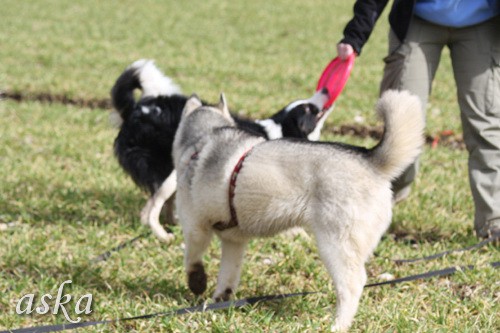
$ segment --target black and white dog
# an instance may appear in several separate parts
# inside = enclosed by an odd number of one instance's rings
[[[168,200],[165,208],[167,223],[174,225],[173,198],[165,197],[162,187],[176,187],[176,176],[171,155],[174,137],[180,122],[182,112],[189,97],[182,94],[180,87],[160,71],[151,60],[138,60],[132,64],[120,75],[111,91],[112,102],[116,112],[112,115],[120,130],[114,142],[114,151],[120,165],[138,186],[149,192],[151,196],[141,213],[141,222],[151,227],[156,236],[165,241],[171,240],[173,235],[166,232],[159,222],[158,216],[164,203]],[[327,90],[318,92],[308,99],[292,102],[268,119],[255,121],[232,115],[238,127],[266,139],[276,139],[284,137],[302,138],[314,141],[318,140],[325,120],[332,109],[323,110],[323,106],[328,98]],[[134,95],[136,89],[142,90],[142,95],[137,101]]]

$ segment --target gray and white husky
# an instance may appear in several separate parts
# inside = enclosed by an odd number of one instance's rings
[[[202,262],[202,255],[209,245],[214,233],[220,238],[222,246],[221,266],[213,299],[226,301],[233,295],[239,282],[245,248],[250,238],[271,236],[293,227],[303,227],[315,236],[321,258],[333,280],[337,295],[337,312],[333,330],[346,330],[353,320],[366,279],[365,264],[391,221],[392,211],[391,181],[416,159],[424,143],[423,134],[424,123],[419,99],[406,92],[389,91],[383,94],[375,107],[385,123],[385,132],[381,141],[372,150],[338,143],[312,142],[284,139],[269,141],[256,137],[236,128],[223,96],[218,107],[203,106],[197,96],[192,96],[186,104],[174,142],[173,153],[175,168],[177,172],[177,207],[185,243],[185,266],[189,287],[194,294],[201,294],[206,290],[207,281]]]

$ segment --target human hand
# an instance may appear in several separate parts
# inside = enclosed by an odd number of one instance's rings
[[[354,51],[353,47],[349,44],[344,43],[340,43],[338,44],[337,45],[337,52],[340,59],[345,60],[352,54],[354,53]]]

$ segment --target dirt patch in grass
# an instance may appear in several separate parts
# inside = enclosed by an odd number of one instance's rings
[[[47,93],[43,92],[39,93],[27,93],[25,94],[18,92],[1,91],[0,94],[0,99],[6,99],[13,100],[18,102],[22,102],[33,101],[44,103],[56,103],[81,107],[93,108],[110,109],[112,106],[110,99],[93,99],[73,98],[63,95]]]
[[[371,138],[375,140],[380,140],[383,133],[383,128],[380,126],[374,126],[355,124],[344,124],[339,126],[328,127],[323,130],[324,133],[328,133],[333,135],[348,136],[352,136],[362,138]],[[462,135],[447,131],[443,131],[436,134],[426,134],[426,144],[427,144],[433,147],[444,146],[456,149],[465,149],[465,144]]]

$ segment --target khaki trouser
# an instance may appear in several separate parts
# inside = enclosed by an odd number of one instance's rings
[[[469,179],[475,206],[475,217],[474,224],[477,234],[484,237],[491,224],[500,224],[500,16],[475,26],[463,28],[449,28],[433,24],[417,18],[412,19],[406,39],[402,44],[391,30],[389,37],[389,54],[385,59],[384,77],[381,83],[381,92],[390,89],[408,90],[419,96],[423,103],[423,113],[431,90],[431,85],[438,67],[442,50],[445,46],[449,48],[457,91],[458,104],[460,108],[464,139],[469,155]],[[398,179],[393,182],[393,188],[395,192],[409,186],[415,177],[418,166],[417,161]]]

